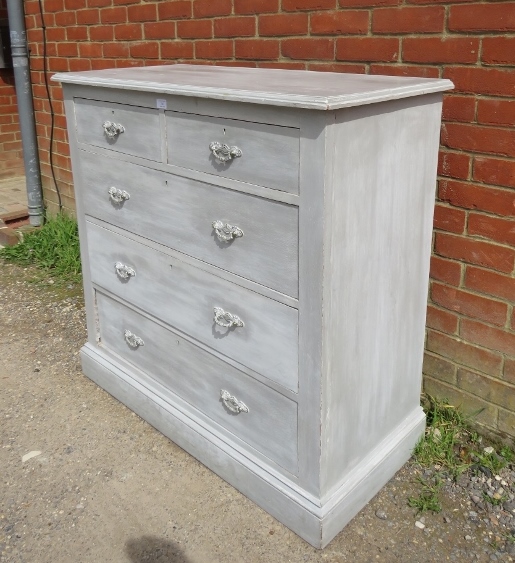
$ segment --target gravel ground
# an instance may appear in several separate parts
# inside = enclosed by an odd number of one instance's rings
[[[417,476],[431,477],[434,468],[421,469],[410,461],[323,551],[315,550],[82,375],[77,351],[85,341],[85,319],[79,289],[58,290],[53,286],[30,283],[32,270],[0,263],[0,483],[0,561],[16,563],[101,563],[350,562],[357,563],[388,562],[430,563],[444,561],[515,561],[515,467],[503,469],[498,475],[481,472],[463,476],[455,483],[447,479],[442,490],[443,512],[419,514],[407,505],[407,498],[418,493]]]

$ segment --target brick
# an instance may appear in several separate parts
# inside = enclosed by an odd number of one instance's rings
[[[441,150],[439,154],[438,171],[439,175],[465,180],[469,178],[470,165],[472,160],[470,156],[464,153],[458,152],[452,152]]]
[[[367,34],[369,25],[369,12],[364,10],[344,10],[346,11],[324,12],[311,14],[311,34],[333,35],[348,34]]]
[[[217,59],[232,58],[234,49],[232,40],[215,40],[213,41],[197,41],[195,44],[195,57],[203,59]]]
[[[515,278],[497,273],[492,271],[472,266],[467,266],[464,281],[465,287],[479,292],[510,301],[515,301]]]
[[[427,327],[450,334],[456,333],[458,328],[458,317],[454,314],[436,307],[432,305],[428,305],[427,310],[426,323]]]
[[[446,383],[438,381],[428,375],[424,380],[424,391],[430,395],[442,399],[446,399],[454,406],[460,409],[464,414],[473,418],[474,422],[488,427],[495,428],[497,423],[498,409],[492,405],[477,397],[452,387]]]
[[[303,13],[297,14],[289,14],[263,15],[259,17],[259,36],[276,36],[299,35],[306,35],[308,31],[308,15]]]
[[[473,122],[475,118],[475,114],[476,98],[472,96],[449,95],[445,95],[443,103],[442,118],[444,121]]]
[[[423,374],[431,376],[439,380],[454,384],[456,383],[456,379],[457,369],[456,365],[451,362],[433,354],[427,352],[424,354],[423,367]]]
[[[465,229],[466,217],[466,213],[462,210],[436,203],[434,214],[433,228],[441,230],[451,232],[458,234],[462,234]]]
[[[130,45],[130,56],[134,58],[159,58],[159,43],[155,42],[143,42],[139,43],[135,43]]]
[[[461,6],[451,6],[449,15],[448,28],[451,31],[457,31],[461,32],[466,31],[515,31],[515,2],[489,3],[485,4],[472,4]]]
[[[62,12],[64,9],[64,0],[45,0],[44,3],[44,12]],[[47,24],[48,26],[48,21]]]
[[[315,59],[319,60],[323,59],[330,60],[334,58],[334,39],[316,38],[300,38],[298,39],[286,39],[281,42],[281,52],[283,57],[294,59],[304,59],[302,60]]]
[[[100,8],[111,7],[112,3],[111,0],[87,0],[87,7],[92,8]]]
[[[69,41],[82,41],[88,39],[88,27],[84,26],[73,26],[75,27],[70,27],[66,29],[66,39]]]
[[[414,77],[435,78],[439,78],[440,74],[438,67],[397,64],[370,64],[370,74],[375,75],[389,75]]]
[[[467,67],[451,66],[444,69],[444,77],[452,80],[455,86],[454,92],[472,93],[471,94],[481,94],[497,96],[512,96],[515,91],[515,72],[511,69],[502,69]]]
[[[499,36],[497,37],[485,37],[482,41],[482,51],[481,60],[487,64],[515,65],[515,37],[509,37]]]
[[[127,9],[128,21],[133,23],[138,22],[144,22],[151,21],[153,22],[157,20],[157,9],[155,4],[149,4],[146,4],[130,6]]]
[[[233,37],[254,36],[256,29],[256,21],[254,17],[247,17],[244,16],[240,17],[236,17],[216,19],[214,22],[214,33],[215,37]]]
[[[187,0],[171,1],[169,0],[165,2],[160,2],[158,5],[158,21],[170,19],[177,19],[190,18],[192,14],[192,4],[191,0]]]
[[[142,24],[130,23],[128,24],[122,24],[114,26],[114,35],[117,40],[129,40],[127,41],[141,40],[143,37]],[[91,36],[91,30],[90,33]]]
[[[513,270],[515,255],[515,250],[487,242],[474,240],[464,237],[442,233],[436,233],[434,252],[443,257],[459,260],[469,263],[503,272],[509,273]]]
[[[492,375],[500,375],[502,363],[502,356],[490,350],[486,350],[475,346],[464,341],[456,337],[436,332],[432,330],[428,330],[427,345],[427,350],[444,357],[464,366]],[[464,322],[474,322],[464,319]]]
[[[75,11],[65,11],[67,12],[55,13],[55,25],[61,27],[72,26],[76,24],[76,15]],[[59,32],[65,34],[66,30],[59,29]],[[48,38],[48,33],[47,36]]]
[[[78,44],[74,42],[69,42],[67,43],[59,43],[57,46],[57,52],[58,56],[67,57],[78,57]]]
[[[282,0],[282,7],[284,11],[311,10],[336,9],[337,5],[336,0]]]
[[[402,33],[434,33],[443,32],[444,28],[445,8],[441,6],[432,6],[430,7],[405,7],[377,9],[373,11],[372,22],[372,32],[393,34]]]
[[[401,0],[339,0],[339,5],[341,8],[356,7],[376,7],[393,6],[401,4]]]
[[[478,59],[479,45],[479,39],[470,37],[456,37],[452,38],[428,37],[418,37],[414,38],[408,37],[403,40],[402,57],[404,62],[431,63],[476,63]]]
[[[89,27],[89,37],[91,41],[113,41],[115,38],[115,27],[111,25],[98,25],[100,26]],[[138,30],[138,34],[134,37],[116,37],[116,39],[141,39],[141,26],[138,25],[130,24],[130,26]],[[116,25],[116,29],[125,29],[125,24],[120,25]]]
[[[80,57],[85,58],[98,58],[102,57],[102,45],[97,43],[79,43],[79,53]]]
[[[193,11],[194,17],[199,18],[219,16],[226,16],[232,13],[232,0],[194,0],[193,5]]]
[[[515,220],[502,218],[494,217],[480,213],[469,213],[468,230],[469,235],[473,235],[485,237],[498,242],[510,245],[515,246]]]
[[[459,368],[457,376],[459,387],[490,402],[515,412],[515,388],[501,381],[487,377],[483,375]]]
[[[67,10],[79,10],[86,7],[86,0],[64,0],[64,8]]]
[[[212,20],[202,20],[200,21],[181,21],[177,22],[177,36],[181,38],[195,39],[200,38],[211,38],[213,34],[212,31]]]
[[[237,39],[235,42],[235,57],[242,59],[277,59],[279,56],[279,41],[272,39]]]
[[[140,0],[113,0],[113,4],[116,5],[122,5],[135,4],[139,3]]]
[[[364,61],[389,62],[398,60],[399,52],[399,40],[394,38],[362,37],[353,37],[337,39],[336,46],[336,60]]]
[[[499,328],[491,327],[482,323],[468,319],[463,319],[460,328],[460,334],[465,340],[485,347],[491,350],[495,350],[508,355],[515,356],[515,335]]]
[[[478,123],[496,125],[515,126],[515,100],[489,99],[481,98],[478,100],[477,113],[477,117]]]
[[[234,10],[235,14],[254,14],[271,13],[278,12],[279,8],[279,0],[234,0]]]
[[[366,66],[363,64],[356,64],[334,63],[308,63],[308,69],[312,71],[331,72],[341,72],[346,73],[365,74],[366,72]]]
[[[504,326],[507,318],[508,307],[507,304],[485,297],[433,282],[431,290],[431,297],[433,302],[448,310],[454,311],[459,314],[478,319],[499,326]]]
[[[515,162],[511,160],[498,159],[476,156],[474,159],[473,176],[474,180],[489,184],[493,184],[515,188]]]
[[[113,8],[106,8],[100,11],[100,19],[101,23],[111,23],[113,24],[118,23],[122,23],[127,21],[127,8],[123,7],[117,7]]]
[[[161,55],[163,58],[174,59],[188,59],[193,58],[193,43],[189,42],[175,41],[170,42],[161,42]]]
[[[498,419],[498,430],[505,433],[511,437],[515,437],[515,414],[504,410],[500,409]]]
[[[115,42],[111,43],[103,43],[103,56],[109,58],[125,58],[129,57],[129,45],[125,42]]]
[[[458,123],[444,123],[442,127],[442,144],[451,148],[475,152],[490,153],[506,156],[515,157],[515,129],[507,129]]]
[[[84,71],[91,70],[91,63],[89,60],[85,59],[81,59],[77,58],[78,59],[71,59],[69,62],[69,70],[72,71]]]
[[[506,190],[456,181],[446,180],[439,181],[439,199],[447,202],[458,207],[469,209],[476,209],[505,216],[513,216],[515,213],[515,193],[510,190]]]
[[[302,62],[261,62],[256,65],[260,68],[286,69],[287,70],[305,70],[306,63]]]
[[[144,35],[146,39],[175,39],[175,22],[170,22],[166,21],[164,22],[148,22],[143,25]]]
[[[515,384],[515,359],[507,358],[506,357],[503,372],[503,379],[511,384]],[[515,425],[513,429],[515,432]]]

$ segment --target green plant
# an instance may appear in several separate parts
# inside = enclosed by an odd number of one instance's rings
[[[498,456],[494,451],[490,453],[482,452],[473,452],[474,457],[478,460],[477,463],[479,465],[485,467],[494,473],[497,473],[507,465],[507,461],[502,457]]]
[[[515,461],[515,455],[513,451],[508,447],[507,446],[503,446],[500,450],[500,454],[506,461],[509,465]]]
[[[495,506],[499,506],[501,505],[509,499],[508,495],[504,495],[497,497],[499,498],[489,496],[489,495],[483,492],[483,497],[485,501]]]
[[[421,478],[417,479],[422,485],[422,489],[418,496],[408,498],[408,505],[413,508],[416,508],[418,512],[431,511],[439,513],[442,509],[439,499],[439,495],[442,483],[437,474],[433,484]]]
[[[459,409],[445,401],[441,401],[431,396],[426,396],[426,404],[427,426],[425,435],[417,444],[413,453],[415,460],[423,466],[434,466],[445,469],[455,478],[470,467],[471,462],[467,455],[462,453],[467,450],[462,447],[467,441],[470,435],[467,429],[467,419]]]
[[[35,265],[42,269],[58,283],[78,283],[81,279],[81,267],[77,224],[76,220],[62,213],[53,218],[49,218],[40,229],[25,234],[19,244],[13,246],[0,249],[0,256],[7,261],[23,265]]]

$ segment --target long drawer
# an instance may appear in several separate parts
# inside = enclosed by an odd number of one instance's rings
[[[300,132],[298,128],[286,127],[225,118],[176,112],[166,112],[168,163],[209,173],[296,194],[299,192],[299,162]]]
[[[80,164],[81,169],[84,209],[87,214],[143,236],[216,266],[291,296],[298,297],[298,207],[269,200],[158,171],[83,151]],[[213,225],[218,220],[226,230],[227,225],[241,229],[241,233],[235,232],[229,240],[220,240]],[[119,191],[119,204],[109,194],[110,187]]]
[[[158,111],[154,109],[78,98],[75,102],[75,115],[78,141],[87,144],[115,151],[156,161],[161,160],[161,137]]]
[[[91,271],[92,281],[232,359],[292,390],[298,390],[298,310],[241,287],[95,224],[87,222],[87,237],[91,261]],[[222,313],[238,317],[244,326],[225,327],[221,324],[229,324],[230,318]]]
[[[101,344],[135,365],[171,391],[245,442],[249,444],[294,474],[297,468],[297,404],[271,389],[131,309],[97,292],[97,302]]]

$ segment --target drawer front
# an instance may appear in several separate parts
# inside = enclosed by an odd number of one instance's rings
[[[91,263],[92,281],[241,364],[290,389],[296,390],[298,383],[298,311],[293,308],[231,283],[96,225],[88,223],[87,234]],[[238,317],[245,326],[224,327],[220,324],[227,324],[227,318],[219,311],[215,322],[215,307]],[[126,274],[122,266],[134,270],[134,275]],[[123,265],[116,270],[116,263]]]
[[[97,293],[97,299],[101,344],[140,368],[164,386],[239,438],[267,456],[289,471],[295,473],[297,469],[297,404],[201,349],[119,303]],[[236,400],[226,399],[228,406],[224,405],[221,395],[222,389]]]
[[[156,161],[161,161],[161,138],[158,111],[154,109],[76,98],[75,103],[75,115],[78,141],[87,144]],[[123,132],[116,132],[108,127],[106,132],[104,128],[104,123],[109,123],[123,127]]]
[[[296,195],[299,191],[299,147],[300,129],[294,128],[175,112],[166,112],[168,162],[174,165],[288,192]],[[228,154],[215,146],[210,150],[211,143],[217,143],[234,148]]]
[[[84,207],[86,213],[221,268],[291,296],[298,297],[298,207],[226,189],[89,153],[83,151],[81,161]],[[219,239],[213,227],[214,220],[242,229],[243,235],[224,242]],[[112,187],[125,192],[130,198],[118,203],[111,200],[107,190]]]

